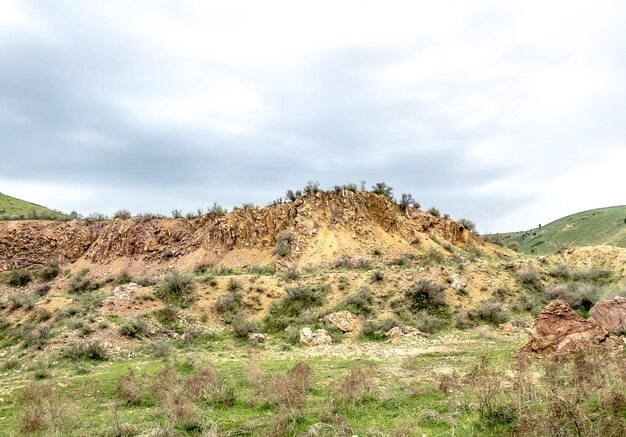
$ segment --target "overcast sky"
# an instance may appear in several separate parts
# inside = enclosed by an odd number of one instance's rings
[[[482,233],[526,229],[581,210],[625,203],[626,145],[626,2],[622,1],[311,1],[0,1],[0,192],[66,211],[111,213],[118,209],[169,213],[172,209],[193,210],[217,202],[229,208],[247,201],[262,205],[315,179],[324,187],[358,181],[387,181],[397,194],[410,191],[425,209],[433,205],[454,217],[474,220]]]

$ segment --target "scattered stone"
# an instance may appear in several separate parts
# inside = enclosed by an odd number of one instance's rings
[[[626,332],[626,298],[618,296],[610,300],[597,302],[589,312],[589,319],[595,321],[597,324],[606,329],[611,333]]]
[[[601,346],[605,343],[612,348],[616,344],[612,341],[606,342],[609,337],[609,332],[604,327],[600,326],[593,321],[585,320],[575,313],[564,300],[555,300],[548,304],[537,317],[533,326],[529,331],[529,341],[520,351],[525,352],[533,352],[541,354],[560,353],[576,349],[583,349]]]
[[[517,328],[511,322],[507,322],[499,325],[498,328],[501,332],[508,333],[513,333],[517,331]]]
[[[129,282],[131,283],[124,284],[114,288],[111,294],[117,299],[123,299],[127,298],[132,291],[143,287],[135,282]]]
[[[461,290],[465,288],[467,284],[467,280],[459,275],[455,274],[452,279],[451,287],[455,290]]]
[[[416,336],[427,337],[427,335],[419,330],[413,327],[404,325],[406,326],[396,327],[391,329],[385,334],[388,339],[394,339],[399,337],[408,336]]]
[[[340,311],[329,314],[322,319],[321,318],[321,322],[329,326],[335,327],[345,333],[357,331],[361,328],[364,322],[363,317],[353,313],[349,311]]]
[[[300,345],[307,347],[323,345],[329,345],[333,343],[332,338],[328,335],[326,330],[322,329],[318,329],[314,333],[310,328],[306,327],[300,330]]]
[[[260,343],[265,342],[267,338],[264,334],[260,333],[249,333],[248,335],[248,339],[254,342]]]

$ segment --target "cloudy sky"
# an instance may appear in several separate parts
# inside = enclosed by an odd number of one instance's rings
[[[0,0],[0,192],[66,211],[111,213],[120,208],[167,213],[173,209],[192,210],[217,202],[229,208],[247,201],[262,205],[314,179],[324,187],[350,182],[388,182],[397,195],[410,191],[425,209],[433,205],[455,217],[471,218],[482,232],[527,229],[579,210],[626,203],[623,187],[626,155],[626,2],[620,1],[326,1],[32,1]]]

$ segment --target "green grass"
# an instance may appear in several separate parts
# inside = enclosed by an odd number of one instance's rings
[[[64,219],[68,216],[58,211],[52,210],[43,206],[36,204],[0,193],[0,220],[21,219],[33,219],[37,218],[46,219]]]
[[[487,237],[500,239],[503,244],[508,245],[512,243],[517,244],[518,249],[521,253],[542,255],[551,254],[563,248],[602,245],[609,245],[626,248],[626,205],[591,210],[567,216],[537,228],[526,231],[496,234]]]
[[[490,435],[476,430],[477,414],[471,410],[457,411],[456,400],[437,389],[438,379],[433,370],[444,367],[467,372],[478,362],[482,353],[486,353],[496,362],[511,362],[511,352],[520,345],[510,342],[493,345],[480,353],[475,350],[417,355],[409,359],[365,357],[344,358],[328,356],[306,357],[303,350],[297,349],[285,356],[273,347],[264,347],[258,350],[258,364],[264,379],[284,376],[301,359],[311,368],[311,378],[305,407],[301,409],[268,404],[250,381],[246,369],[249,363],[246,348],[227,338],[217,339],[217,347],[210,351],[206,347],[178,350],[166,361],[141,354],[133,358],[114,359],[102,362],[76,362],[66,359],[49,359],[48,377],[42,381],[37,380],[36,369],[26,371],[8,366],[0,385],[0,428],[17,436],[25,406],[20,398],[28,386],[47,385],[54,387],[59,400],[54,402],[66,409],[71,418],[54,429],[48,428],[31,435],[47,435],[55,430],[61,435],[82,435],[87,428],[91,435],[101,436],[110,435],[115,423],[132,424],[137,433],[168,427],[168,419],[164,418],[163,405],[150,393],[138,404],[129,405],[115,393],[118,380],[132,370],[149,390],[158,379],[157,373],[169,363],[176,369],[181,387],[203,363],[209,363],[236,395],[233,406],[196,402],[202,422],[215,424],[222,435],[300,435],[316,427],[325,429],[327,433],[310,435],[398,435],[442,435],[459,434]],[[373,392],[355,402],[337,403],[337,386],[355,365],[367,370]],[[454,417],[454,421],[424,421],[418,424],[415,418],[426,409],[446,417]],[[282,433],[269,433],[268,429],[287,415],[290,419]],[[184,429],[184,421],[174,424],[181,435],[201,435],[192,429]],[[349,428],[349,433],[336,433]],[[417,424],[421,433],[414,433]]]

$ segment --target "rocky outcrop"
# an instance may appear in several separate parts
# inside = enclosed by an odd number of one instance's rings
[[[318,329],[314,333],[310,328],[306,327],[300,330],[300,344],[303,346],[308,347],[324,345],[331,345],[333,342],[332,338],[327,334],[326,330],[322,329]]]
[[[589,319],[594,321],[600,326],[606,329],[611,333],[626,332],[626,298],[622,297],[616,297],[610,300],[597,302],[589,312]]]
[[[413,327],[404,325],[406,326],[396,327],[392,328],[385,334],[388,339],[392,340],[400,337],[411,336],[427,337],[427,335],[419,330]]]
[[[208,215],[191,219],[159,219],[137,218],[100,221],[73,220],[68,222],[40,221],[0,221],[0,271],[21,267],[38,267],[52,260],[62,264],[74,262],[81,258],[94,263],[103,263],[124,257],[165,264],[199,250],[214,262],[218,262],[229,252],[236,249],[262,249],[270,253],[276,242],[276,236],[281,233],[291,233],[290,252],[288,256],[295,259],[313,244],[320,228],[340,229],[351,234],[356,241],[371,242],[381,230],[411,244],[419,239],[420,232],[432,234],[453,244],[479,243],[478,239],[459,223],[410,208],[405,213],[383,196],[367,192],[354,192],[346,190],[303,195],[292,202],[260,208],[242,208],[222,216]]]
[[[555,300],[548,304],[537,317],[533,326],[529,331],[529,341],[520,351],[525,352],[532,352],[543,354],[567,352],[575,349],[597,347],[606,342],[610,335],[608,331],[594,322],[586,320],[575,313],[564,300]]]
[[[358,331],[363,326],[364,318],[349,311],[340,311],[329,314],[320,320],[327,326],[335,327],[344,333]]]

